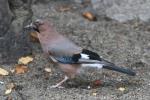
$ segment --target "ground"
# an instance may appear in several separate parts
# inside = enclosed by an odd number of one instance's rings
[[[85,10],[79,4],[75,4],[71,2],[62,2],[62,0],[56,2],[52,1],[46,4],[39,3],[32,5],[33,15],[33,20],[37,18],[45,18],[53,22],[58,32],[66,36],[77,44],[84,48],[95,51],[101,56],[106,59],[114,63],[119,66],[124,66],[132,69],[136,72],[136,76],[133,77],[119,73],[111,71],[105,70],[89,70],[84,72],[82,78],[80,77],[74,80],[70,80],[66,83],[64,85],[65,88],[61,89],[52,89],[49,87],[62,79],[64,75],[57,67],[49,62],[44,56],[40,48],[40,44],[33,44],[33,55],[34,61],[28,64],[29,70],[27,73],[21,75],[13,74],[7,75],[9,76],[0,77],[4,84],[0,84],[0,100],[8,100],[8,95],[4,95],[5,85],[8,83],[12,82],[16,84],[16,89],[12,91],[10,95],[13,99],[11,100],[64,100],[62,99],[69,100],[125,100],[149,100],[150,98],[150,62],[150,31],[150,27],[148,21],[144,22],[139,19],[138,18],[123,22],[113,17],[111,18],[109,13],[108,16],[98,13],[97,16],[98,21],[89,21],[82,17],[82,10],[80,13],[80,9]],[[89,88],[87,87],[95,80],[101,80],[101,85],[97,87],[93,87]],[[4,68],[8,70],[14,68],[14,65],[0,65]],[[47,74],[44,70],[45,67],[48,67],[52,69],[52,74]],[[61,7],[68,6],[71,8],[67,11],[60,11]],[[120,91],[119,88],[121,87],[125,88],[125,91]]]

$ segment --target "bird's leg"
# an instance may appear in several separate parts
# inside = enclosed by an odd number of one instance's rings
[[[64,79],[55,85],[51,86],[51,88],[63,88],[61,85],[70,78],[67,76],[65,76]]]

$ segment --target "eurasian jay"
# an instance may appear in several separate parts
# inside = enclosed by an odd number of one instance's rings
[[[59,68],[65,73],[65,78],[60,82],[53,86],[52,86],[53,88],[60,87],[64,82],[70,78],[74,78],[76,74],[77,74],[80,72],[80,68],[83,67],[95,67],[99,69],[103,68],[107,69],[112,70],[123,73],[133,76],[135,75],[135,72],[130,69],[116,66],[116,65],[108,61],[101,58],[98,54],[94,52],[83,48],[78,46],[74,43],[62,35],[58,33],[54,27],[53,26],[51,22],[44,20],[36,20],[36,21],[27,26],[26,27],[26,28],[31,27],[37,31],[38,37],[43,50],[48,56],[54,63],[58,64]]]

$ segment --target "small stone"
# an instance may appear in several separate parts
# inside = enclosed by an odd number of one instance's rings
[[[91,94],[94,96],[96,96],[98,94],[95,92]]]
[[[92,86],[88,86],[87,89],[90,89],[91,87]]]
[[[121,91],[123,91],[121,92],[125,91],[125,88],[124,87],[121,87],[117,89]]]
[[[49,73],[51,72],[51,68],[46,67],[44,70]]]

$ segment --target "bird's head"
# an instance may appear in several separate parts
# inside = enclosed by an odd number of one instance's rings
[[[37,20],[26,26],[23,28],[31,28],[40,33],[41,32],[45,31],[51,27],[51,24],[48,22],[50,21],[44,20],[37,19]]]

